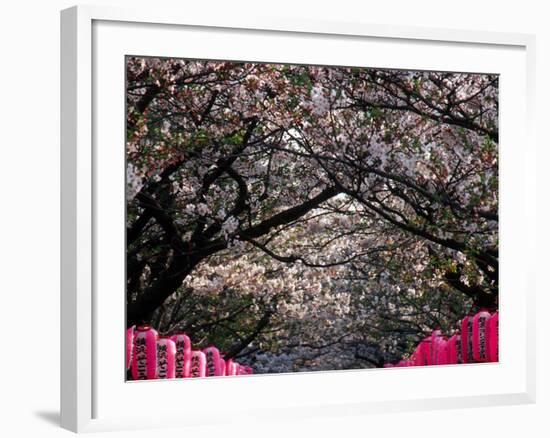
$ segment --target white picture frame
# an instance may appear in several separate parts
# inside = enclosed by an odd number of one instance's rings
[[[534,309],[534,274],[528,259],[523,256],[535,243],[535,143],[533,135],[535,39],[533,35],[466,31],[352,23],[307,21],[288,18],[195,16],[183,10],[135,10],[81,5],[61,12],[61,240],[61,427],[77,432],[201,424],[205,421],[221,423],[238,419],[262,421],[284,416],[289,418],[458,407],[534,403],[535,392]],[[123,293],[124,258],[119,251],[124,240],[124,229],[119,220],[124,215],[124,135],[124,99],[120,99],[124,56],[129,54],[284,62],[322,63],[420,69],[441,69],[498,73],[502,75],[501,116],[501,264],[501,363],[469,366],[334,372],[170,382],[124,382],[123,368],[109,365],[123,360]],[[214,400],[212,395],[238,394],[230,407]],[[166,399],[170,408],[161,405],[140,407],[139,400]],[[369,47],[372,64],[357,55]],[[521,236],[512,233],[517,224],[528,224]],[[193,403],[181,399],[182,391],[193,396]],[[193,40],[192,48],[182,48],[181,41]],[[269,400],[256,401],[269,392]],[[293,390],[292,401],[284,395]]]

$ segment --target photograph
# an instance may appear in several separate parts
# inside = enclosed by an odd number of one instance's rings
[[[127,55],[125,59],[126,137],[125,141],[126,211],[126,381],[139,380],[354,370],[377,368],[458,365],[498,362],[499,268],[499,74],[406,70],[361,66],[304,65],[225,60],[189,59]]]

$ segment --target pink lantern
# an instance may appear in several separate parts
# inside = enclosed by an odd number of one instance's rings
[[[447,349],[446,347],[447,355],[447,364],[455,364],[462,363],[462,346],[461,337],[458,333],[454,335],[447,341]]]
[[[488,360],[491,362],[498,362],[499,358],[499,315],[497,311],[489,318],[488,323],[487,331],[488,335]]]
[[[430,337],[430,365],[441,365],[447,363],[446,352],[446,341],[443,337],[440,330],[435,330]]]
[[[195,350],[191,354],[191,360],[190,377],[206,377],[206,357],[204,352]]]
[[[171,337],[172,341],[174,341],[176,347],[175,366],[175,378],[185,378],[190,376],[191,356],[191,352],[192,350],[190,338],[184,334],[176,334]]]
[[[442,341],[439,346],[438,360],[438,364],[443,365],[449,364],[448,363],[447,356],[448,358],[447,349],[448,340],[442,340]]]
[[[158,334],[156,331],[149,326],[142,326],[137,328],[134,334],[134,343],[132,365],[132,376],[134,380],[156,379],[156,345]]]
[[[126,370],[130,369],[132,362],[132,358],[134,339],[134,334],[135,326],[132,326],[126,330]]]
[[[226,374],[226,363],[224,359],[223,359],[220,354],[219,365],[221,376],[225,376]]]
[[[237,363],[232,360],[233,359],[229,359],[227,360],[226,361],[226,375],[228,376],[232,376],[237,375]]]
[[[472,342],[473,338],[473,317],[467,316],[463,318],[461,325],[461,332],[462,354],[462,363],[472,363],[474,359],[473,358],[473,346]]]
[[[157,379],[170,379],[175,377],[175,366],[176,346],[175,342],[168,337],[161,337],[157,342]]]
[[[222,369],[220,363],[221,363],[219,350],[215,346],[210,346],[203,350],[205,354],[206,358],[206,376],[219,376],[223,375]]]
[[[480,311],[474,316],[473,321],[472,338],[473,360],[476,362],[485,362],[489,360],[487,344],[488,340],[487,331],[487,323],[490,319],[491,315],[485,311]]]
[[[430,365],[430,337],[426,337],[428,338],[423,339],[413,352],[412,359],[414,366],[421,366]]]
[[[244,374],[250,375],[253,374],[253,368],[249,366],[242,366],[242,367]]]

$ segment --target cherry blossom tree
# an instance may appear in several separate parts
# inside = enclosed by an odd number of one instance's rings
[[[436,325],[448,331],[462,314],[479,307],[494,309],[498,307],[498,77],[494,75],[409,71],[128,57],[127,62],[127,324],[150,322],[166,333],[187,330],[200,343],[215,343],[223,348],[227,357],[236,357],[264,372],[376,367],[410,352],[419,339]]]

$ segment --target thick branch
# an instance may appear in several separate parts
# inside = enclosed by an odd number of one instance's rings
[[[225,355],[225,359],[230,359],[234,357],[247,347],[261,332],[268,324],[273,313],[270,309],[262,317],[258,322],[254,330],[240,342],[229,349],[229,350]]]

